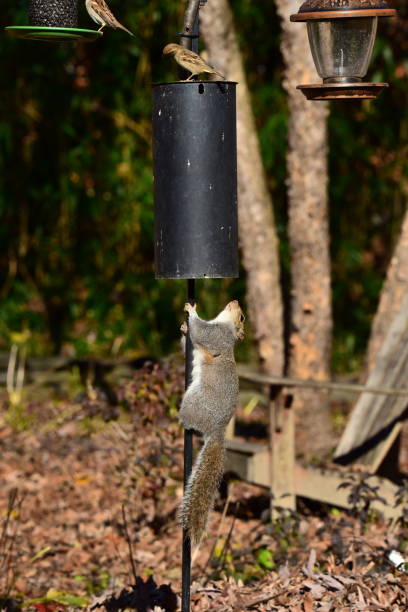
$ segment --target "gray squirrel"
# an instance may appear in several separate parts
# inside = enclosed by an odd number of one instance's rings
[[[179,513],[180,522],[195,545],[199,543],[205,531],[209,513],[212,508],[223,472],[225,451],[225,430],[235,410],[238,398],[238,378],[234,354],[234,345],[237,340],[242,340],[244,336],[244,316],[237,300],[228,303],[216,318],[210,321],[203,320],[197,314],[195,305],[185,304],[184,310],[188,313],[188,329],[193,347],[193,362],[192,379],[184,395],[179,414],[179,419],[185,428],[196,430],[202,434],[204,443],[195,463],[186,487]],[[181,326],[182,333],[187,334],[187,322]]]

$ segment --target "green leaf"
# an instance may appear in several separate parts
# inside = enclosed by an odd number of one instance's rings
[[[29,607],[36,603],[45,603],[56,602],[62,605],[71,606],[82,608],[88,606],[90,600],[86,597],[73,594],[61,591],[52,588],[47,591],[45,596],[37,598],[24,602],[24,607]]]
[[[257,561],[260,566],[264,568],[269,570],[273,569],[275,565],[273,559],[273,554],[270,550],[266,548],[261,548],[257,553]]]
[[[31,563],[41,558],[47,554],[53,548],[50,546],[46,546],[48,547],[45,547],[36,553],[30,560]]]

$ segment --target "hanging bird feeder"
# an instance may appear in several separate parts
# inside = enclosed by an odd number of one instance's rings
[[[237,203],[236,87],[236,83],[224,81],[181,82],[157,84],[153,86],[153,147],[154,169],[155,229],[155,258],[156,278],[188,279],[237,277],[239,273],[238,260]]]
[[[30,0],[29,5],[29,26],[9,26],[5,28],[6,32],[16,37],[32,40],[59,42],[75,41],[80,40],[86,42],[90,42],[102,36],[102,32],[90,29],[84,29],[78,28],[78,15],[77,0]]]
[[[318,74],[323,80],[322,84],[297,85],[308,100],[326,100],[343,98],[364,99],[376,99],[384,88],[388,87],[388,83],[373,83],[363,81],[368,69],[374,45],[379,17],[390,17],[396,15],[396,10],[389,8],[385,0],[306,0],[301,6],[297,14],[291,15],[290,20],[296,22],[306,22],[311,51]]]

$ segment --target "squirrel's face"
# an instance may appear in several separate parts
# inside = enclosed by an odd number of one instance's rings
[[[244,339],[244,325],[245,317],[241,309],[237,300],[233,300],[227,304],[224,310],[229,314],[232,322],[234,326],[236,337],[239,341]]]

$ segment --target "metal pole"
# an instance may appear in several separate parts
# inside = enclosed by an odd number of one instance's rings
[[[198,53],[199,22],[199,16],[200,0],[190,0],[185,15],[183,30],[181,34],[181,43],[183,47]],[[181,612],[190,612],[191,557],[191,541],[186,531],[187,530],[183,530],[182,557],[182,601]],[[185,430],[184,435],[184,489],[186,486],[192,470],[193,460],[193,430]],[[185,387],[187,388],[192,379],[193,349],[189,333],[187,333],[186,341],[185,364]],[[187,279],[187,301],[191,304],[195,303],[195,279]]]
[[[203,0],[190,0],[186,10],[184,19],[183,32],[180,34],[181,38],[181,45],[195,52],[198,52],[199,21],[199,11],[200,5]]]
[[[191,542],[187,532],[183,529],[182,558],[182,612],[190,612],[190,593],[191,571]],[[193,460],[193,430],[185,430],[184,435],[184,489],[186,485],[192,470]],[[187,388],[191,381],[192,375],[193,346],[188,332],[186,339],[185,366],[185,387]],[[195,304],[195,280],[190,278],[187,282],[187,301],[191,304]]]

